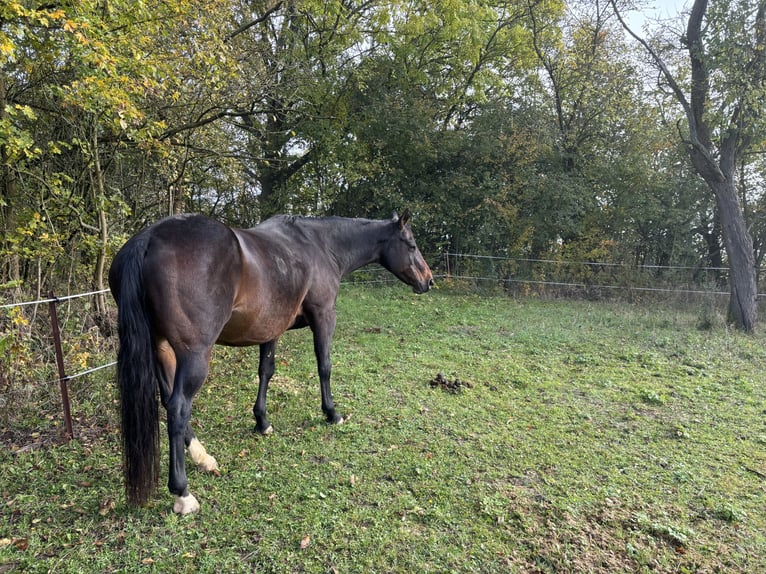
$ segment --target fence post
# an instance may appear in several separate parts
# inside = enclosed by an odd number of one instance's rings
[[[58,320],[56,308],[58,300],[51,290],[49,294],[50,301],[49,306],[56,358],[57,362],[59,377],[60,388],[62,399],[67,439],[70,440],[73,438],[73,428],[72,424],[70,403],[68,391],[68,378],[65,372],[64,361]]]

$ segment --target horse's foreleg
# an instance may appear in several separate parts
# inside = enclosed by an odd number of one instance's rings
[[[253,408],[253,413],[256,420],[256,432],[263,434],[269,434],[273,432],[273,428],[267,419],[266,412],[266,399],[269,382],[275,371],[275,356],[276,340],[260,344],[259,368],[258,369],[259,382],[257,398]]]
[[[185,449],[187,437],[191,431],[189,426],[191,413],[192,399],[203,383],[207,375],[209,354],[200,353],[189,356],[185,361],[178,360],[173,391],[166,403],[167,413],[167,422],[169,442],[169,456],[170,460],[168,486],[169,490],[175,497],[174,512],[181,514],[187,514],[199,510],[199,504],[197,500],[188,490],[188,482],[185,466]],[[194,440],[190,440],[190,444],[194,444]]]
[[[340,424],[344,422],[344,418],[336,412],[330,386],[331,370],[331,360],[330,355],[331,343],[336,321],[335,312],[325,312],[311,324],[313,335],[315,352],[320,382],[322,409],[327,421],[332,424]]]

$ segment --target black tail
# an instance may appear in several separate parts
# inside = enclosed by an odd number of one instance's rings
[[[146,504],[155,489],[159,478],[159,424],[157,390],[157,365],[150,318],[147,309],[143,284],[143,264],[149,237],[146,232],[129,241],[116,256],[110,271],[110,286],[118,307],[118,331],[120,344],[117,363],[117,376],[120,398],[123,453],[123,468],[127,501],[131,506]]]

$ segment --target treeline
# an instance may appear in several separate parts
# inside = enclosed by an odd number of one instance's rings
[[[173,0],[68,0],[54,1],[12,0],[0,5],[0,299],[58,289],[103,288],[110,257],[131,233],[161,217],[178,212],[202,212],[239,226],[252,226],[273,213],[386,217],[395,209],[410,208],[423,253],[458,252],[549,259],[629,263],[634,265],[727,266],[717,200],[690,160],[687,115],[643,49],[626,34],[614,12],[621,6],[600,0],[320,0]],[[749,115],[739,114],[753,138],[736,158],[736,190],[751,234],[756,264],[761,262],[765,249],[763,125],[764,83],[748,94]],[[705,11],[706,24],[724,40],[710,54],[711,78],[730,78],[722,48],[746,44],[765,2],[713,0]],[[682,82],[690,77],[684,57],[687,14],[675,21],[651,24],[645,38]],[[713,121],[711,138],[724,138],[727,124]],[[727,113],[724,102],[704,113]],[[721,30],[741,30],[738,37]]]

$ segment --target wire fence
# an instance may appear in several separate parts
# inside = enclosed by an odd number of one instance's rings
[[[635,264],[608,262],[582,261],[476,255],[446,252],[432,258],[434,273],[442,278],[492,289],[499,289],[511,294],[559,297],[576,297],[592,299],[610,299],[619,298],[634,300],[636,296],[696,300],[701,296],[729,296],[728,283],[729,269],[725,267],[716,267],[697,265],[683,265]]]
[[[0,310],[5,309],[45,304],[48,304],[52,302],[59,302],[106,293],[110,290],[104,288],[103,290],[91,291],[92,292],[74,294],[65,296],[55,296],[44,299],[41,299],[33,301],[18,302],[5,304],[0,305]]]
[[[63,416],[66,440],[72,439],[74,434],[69,393],[70,381],[113,367],[117,361],[111,361],[91,366],[85,366],[93,357],[97,361],[105,357],[104,346],[112,350],[113,345],[102,345],[106,337],[98,337],[98,342],[89,332],[99,328],[94,321],[88,322],[82,318],[87,314],[87,305],[75,311],[76,319],[59,322],[57,307],[63,303],[103,294],[109,290],[98,290],[57,297],[51,292],[48,297],[35,300],[1,304],[0,311],[6,311],[0,318],[0,423],[10,418],[15,411],[22,410],[27,402],[41,403],[40,397],[45,396],[50,403],[53,399],[51,390],[57,382],[60,393],[59,403]],[[47,304],[50,323],[38,320],[36,307]],[[80,334],[72,333],[72,324],[80,328]],[[34,307],[35,311],[25,314],[22,309]],[[62,336],[62,331],[69,335],[65,340]],[[36,401],[28,401],[33,395]],[[68,374],[72,370],[78,370],[73,374]],[[79,368],[73,369],[75,363]]]
[[[30,301],[19,302],[4,304],[0,305],[0,310],[6,309],[27,307],[30,306],[50,304],[52,303],[57,304],[66,301],[88,297],[110,292],[108,289],[99,290],[62,296],[52,296],[47,298]],[[116,365],[116,360],[102,365],[84,370],[66,377],[69,380],[76,379],[107,368]],[[52,379],[41,384],[53,384],[58,382],[58,379]]]
[[[524,258],[446,252],[427,256],[438,284],[486,292],[501,292],[509,295],[609,299],[619,298],[630,301],[645,301],[661,298],[687,301],[728,295],[728,268],[675,265],[633,265],[624,263]],[[56,317],[56,307],[64,302],[101,295],[109,290],[97,290],[63,296],[51,296],[35,300],[0,304],[0,389],[0,423],[3,419],[2,410],[9,407],[6,391],[12,387],[13,372],[20,373],[26,368],[34,372],[32,384],[37,388],[46,388],[58,383],[61,387],[61,401],[67,422],[68,436],[72,435],[67,393],[67,383],[116,366],[116,360],[87,366],[85,361],[66,361]],[[21,329],[27,320],[22,316],[24,307],[49,305],[51,337],[44,335],[45,325],[38,326],[36,343],[40,349],[37,357],[18,350],[23,345]],[[370,266],[353,273],[342,282],[344,286],[356,284],[379,285],[398,283],[397,279],[380,266]],[[99,360],[115,352],[116,342],[112,341],[99,351],[80,350],[80,355]],[[55,350],[59,374],[55,377],[54,364],[49,357],[52,346]],[[27,335],[33,338],[31,328],[26,328]],[[64,330],[68,327],[69,320],[64,320]],[[92,343],[92,337],[86,339],[84,344]],[[48,359],[40,360],[42,354],[47,354]],[[68,344],[69,351],[77,345]],[[75,370],[75,374],[68,374],[67,370]]]

